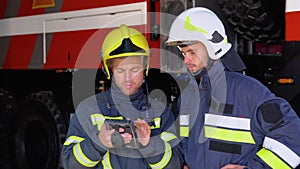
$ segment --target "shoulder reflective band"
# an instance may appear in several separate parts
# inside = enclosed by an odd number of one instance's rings
[[[89,117],[91,117],[91,120],[93,125],[97,125],[98,130],[100,131],[101,129],[102,124],[104,123],[105,119],[121,120],[123,120],[123,117],[121,116],[112,117],[110,116],[103,116],[102,114],[98,113],[94,114],[93,114]]]
[[[212,138],[226,141],[239,142],[244,143],[255,144],[255,142],[250,132],[248,131],[240,131],[227,129],[212,127],[208,126],[204,126],[205,134],[206,137],[208,138]]]
[[[76,136],[69,136],[65,142],[64,143],[65,146],[67,146],[74,143],[79,143],[84,140],[84,138]]]
[[[149,164],[152,169],[161,169],[165,167],[169,162],[172,156],[172,149],[169,143],[165,142],[165,149],[164,156],[162,158],[158,163],[154,164]]]
[[[160,128],[161,118],[159,117],[155,118],[154,119],[155,126],[152,126],[149,128],[154,129]]]
[[[180,120],[179,118],[180,122],[179,122],[180,124],[180,136],[183,137],[189,137],[189,115],[180,115]]]
[[[73,153],[77,161],[84,166],[89,167],[93,167],[99,163],[101,161],[93,161],[91,160],[87,157],[86,156],[82,151],[80,144],[81,143],[77,143],[74,147],[73,145]]]
[[[246,118],[242,118],[236,117],[225,116],[213,114],[205,114],[205,125],[216,126],[230,128],[235,129],[246,130],[250,130],[250,119]]]
[[[285,163],[278,157],[270,151],[264,148],[263,148],[255,154],[257,154],[257,156],[258,156],[266,163],[272,168],[275,169],[288,169],[292,168]]]
[[[173,133],[167,132],[162,132],[161,135],[161,139],[167,142],[169,141],[177,138]]]
[[[110,154],[108,150],[103,157],[102,163],[103,167],[103,169],[112,169],[112,166],[110,162]]]
[[[273,152],[277,155],[292,167],[295,168],[300,164],[300,157],[294,152],[286,146],[283,144],[271,138],[267,137],[266,136],[263,143],[263,147]]]

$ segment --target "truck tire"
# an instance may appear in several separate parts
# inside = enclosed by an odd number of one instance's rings
[[[263,6],[262,0],[218,0],[218,3],[221,5],[222,11],[229,23],[231,23],[235,31],[241,37],[248,40],[253,42],[266,43],[274,43],[279,42],[283,37],[283,32],[280,25],[276,24],[272,19]]]
[[[52,92],[42,91],[32,94],[26,98],[19,108],[15,126],[15,159],[17,167],[15,168],[24,169],[57,169],[61,167],[60,160],[61,148],[66,136],[67,128],[68,123],[67,123],[64,112],[61,110],[55,102],[53,97]]]
[[[11,140],[13,131],[12,126],[12,121],[13,117],[15,114],[14,109],[14,105],[15,101],[13,95],[9,92],[3,89],[0,89],[0,169],[10,169],[11,167],[11,162],[10,164],[11,158],[10,153],[11,149],[10,149],[13,145],[11,144]]]

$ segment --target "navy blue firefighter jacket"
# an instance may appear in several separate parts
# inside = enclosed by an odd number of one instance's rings
[[[287,101],[274,95],[263,85],[255,79],[240,73],[227,71],[219,61],[202,77],[199,84],[194,82],[187,86],[181,97],[179,107],[181,107],[180,118],[180,134],[183,138],[182,142],[185,161],[190,169],[218,169],[228,164],[238,164],[252,169],[271,168],[294,168],[300,164],[300,121],[298,117]],[[188,110],[197,107],[196,111]],[[195,105],[186,106],[192,103]],[[195,97],[190,97],[193,93]],[[198,94],[198,98],[194,93]],[[198,91],[196,93],[195,87]]]
[[[124,95],[116,88],[112,88],[108,90],[86,99],[79,104],[74,115],[71,120],[66,140],[63,147],[62,154],[62,158],[65,169],[70,169],[93,168],[100,169],[104,168],[127,169],[167,168],[180,169],[183,163],[182,150],[173,124],[175,120],[173,115],[168,106],[160,101],[152,99],[148,99],[142,88],[135,94],[129,97]],[[111,148],[109,149],[102,145],[97,136],[105,119],[118,119],[120,120],[129,119],[133,121],[137,119],[150,119],[155,125],[151,126],[151,137],[150,142],[147,146],[138,148]]]

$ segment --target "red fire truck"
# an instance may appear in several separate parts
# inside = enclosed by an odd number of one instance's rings
[[[167,54],[179,52],[174,48],[168,48],[163,45],[168,33],[168,29],[176,15],[188,8],[199,6],[205,6],[215,11],[224,22],[229,38],[247,66],[246,73],[258,79],[266,85],[276,94],[287,99],[298,113],[300,112],[300,85],[299,80],[300,70],[297,66],[300,61],[300,4],[293,0],[191,0],[121,0],[109,1],[91,0],[87,1],[73,0],[0,0],[0,7],[0,164],[2,168],[27,169],[56,169],[61,168],[60,159],[60,151],[67,131],[69,119],[78,103],[86,97],[107,89],[109,83],[101,72],[100,51],[103,37],[112,29],[123,23],[138,29],[146,35],[152,50],[151,65],[153,69],[151,79],[153,89],[158,86],[157,81],[166,80],[168,85],[160,86],[166,93],[168,102],[175,102],[179,92],[178,86],[170,77],[156,70],[178,74],[182,72],[182,62],[170,58]]]
[[[155,32],[159,23],[159,16],[146,13],[160,9],[158,2],[145,0],[99,1],[100,0],[81,1],[66,0],[62,1],[52,0],[1,0],[0,5],[0,113],[0,163],[5,168],[55,169],[60,167],[60,150],[67,131],[70,116],[76,106],[83,98],[106,89],[108,84],[102,73],[97,70],[101,68],[100,57],[100,50],[104,36],[113,28],[123,23],[136,28],[145,33],[152,50],[151,66],[159,68],[159,57],[155,48],[159,49],[159,36]]]

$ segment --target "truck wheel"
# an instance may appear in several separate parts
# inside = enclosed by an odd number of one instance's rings
[[[263,5],[261,0],[218,0],[218,2],[221,6],[223,13],[227,18],[227,19],[232,25],[234,29],[241,37],[250,41],[262,43],[272,43],[277,42],[281,40],[283,36],[283,32],[281,31],[281,27],[275,23],[267,13]]]
[[[30,97],[26,98],[24,102],[20,107],[18,114],[16,126],[15,137],[15,159],[17,163],[18,167],[16,168],[25,169],[58,169],[60,166],[60,157],[62,145],[65,139],[66,134],[67,130],[67,123],[64,117],[64,112],[60,110],[57,104],[55,104],[52,94],[52,92],[43,92],[32,93]]]
[[[12,126],[12,121],[14,114],[15,116],[14,107],[14,98],[12,94],[7,91],[3,89],[0,89],[0,168],[6,169],[10,169],[11,167],[11,158],[10,154],[12,145],[11,140],[13,131]]]

